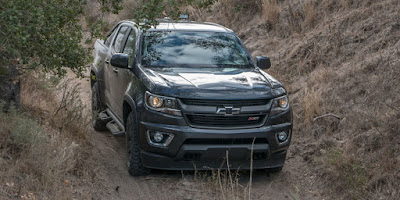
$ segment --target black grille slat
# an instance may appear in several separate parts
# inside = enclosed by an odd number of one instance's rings
[[[253,142],[253,138],[235,138],[231,139],[188,139],[183,143],[186,144],[200,144],[204,145],[223,144],[252,144]],[[269,141],[265,138],[256,138],[254,142],[254,144],[267,144],[268,142]]]
[[[224,105],[243,106],[254,106],[265,105],[269,103],[269,100],[267,99],[244,100],[208,100],[190,99],[181,99],[182,102],[187,105],[206,106],[220,106]]]
[[[223,116],[195,115],[187,115],[187,119],[189,120],[190,124],[200,126],[225,126],[232,127],[247,126],[251,126],[258,125],[264,120],[265,116],[261,115],[245,116]],[[250,120],[248,119],[252,117],[258,117],[258,119],[256,120]]]

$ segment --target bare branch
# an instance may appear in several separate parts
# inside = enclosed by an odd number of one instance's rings
[[[321,116],[319,116],[313,119],[315,120],[312,121],[315,121],[322,118],[327,117],[333,117],[339,120],[340,120],[343,118],[339,116],[332,113],[329,113]]]

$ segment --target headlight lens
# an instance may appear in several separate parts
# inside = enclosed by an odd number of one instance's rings
[[[151,94],[150,92],[146,92],[145,97],[146,95],[146,106],[151,109],[154,110],[178,116],[182,116],[181,112],[178,108],[177,101],[175,98],[170,97],[166,97],[158,95]]]
[[[149,105],[152,107],[156,108],[160,108],[163,104],[163,99],[159,97],[155,96],[150,96],[148,100],[149,101]]]
[[[275,115],[283,112],[289,109],[289,103],[288,98],[285,94],[285,96],[279,97],[274,99],[272,105],[271,112],[270,110],[270,115]]]
[[[281,108],[286,108],[288,105],[288,100],[287,96],[285,96],[283,97],[278,99],[278,106]]]

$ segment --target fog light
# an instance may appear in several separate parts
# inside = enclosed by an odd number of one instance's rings
[[[148,130],[147,133],[147,140],[150,145],[158,147],[167,147],[172,141],[174,137],[174,134],[170,133]]]
[[[156,142],[159,143],[163,141],[164,137],[164,135],[162,133],[158,132],[157,132],[153,135],[153,139],[155,143]]]
[[[288,137],[288,134],[284,131],[280,132],[277,134],[277,136],[279,141],[282,142],[286,141]]]

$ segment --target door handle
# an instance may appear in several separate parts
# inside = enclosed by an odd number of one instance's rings
[[[105,60],[106,65],[107,64],[110,64],[110,61],[109,60]]]
[[[114,67],[113,66],[113,71],[116,73],[118,73],[118,68]]]

